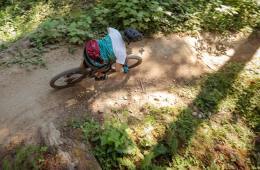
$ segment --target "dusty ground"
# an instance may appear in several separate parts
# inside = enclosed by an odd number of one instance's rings
[[[179,37],[173,34],[172,36],[147,39],[130,47],[129,52],[142,56],[143,60],[142,65],[130,72],[120,84],[114,84],[110,81],[98,82],[91,80],[85,80],[74,87],[57,91],[48,86],[49,80],[56,74],[67,69],[77,66],[80,62],[82,53],[82,49],[79,47],[73,55],[68,52],[67,47],[61,47],[46,53],[44,57],[47,61],[47,68],[43,68],[30,71],[15,67],[1,70],[0,77],[0,144],[3,146],[18,143],[24,140],[33,142],[39,128],[42,124],[53,121],[59,122],[63,122],[73,116],[81,116],[88,113],[102,113],[102,117],[113,108],[124,108],[125,105],[131,105],[134,109],[148,102],[163,106],[177,104],[178,96],[168,92],[170,86],[187,80],[195,79],[205,73],[218,68],[233,55],[231,48],[228,55],[224,55],[216,60],[209,59],[206,55],[198,55],[196,44],[196,39],[188,37]],[[259,54],[259,49],[255,56]]]
[[[1,97],[0,102],[1,114],[0,123],[1,121],[0,130],[0,144],[7,144],[11,142],[18,142],[26,138],[27,139],[31,137],[31,136],[40,125],[56,118],[59,114],[59,113],[64,111],[62,106],[66,100],[74,96],[80,88],[72,88],[65,91],[54,91],[49,87],[48,83],[52,76],[68,68],[77,66],[79,62],[80,51],[73,56],[68,53],[67,54],[66,46],[46,54],[45,58],[48,60],[48,67],[40,69],[28,71],[20,68],[14,67],[7,69],[1,71],[0,76]]]

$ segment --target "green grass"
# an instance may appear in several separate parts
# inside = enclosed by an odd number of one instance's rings
[[[182,99],[191,101],[189,105],[183,103],[179,106],[175,107],[164,107],[160,108],[150,105],[143,106],[138,114],[138,118],[133,119],[133,113],[129,114],[128,108],[112,110],[113,117],[107,117],[105,125],[100,125],[96,122],[88,123],[81,127],[82,130],[87,132],[86,138],[91,142],[94,151],[98,151],[97,158],[101,163],[102,168],[107,169],[115,168],[118,169],[164,169],[168,168],[177,169],[237,169],[243,166],[250,168],[257,168],[257,150],[253,144],[254,139],[259,129],[259,120],[258,109],[260,96],[257,89],[260,89],[258,76],[258,72],[252,72],[257,66],[253,64],[247,65],[240,63],[228,62],[224,67],[215,73],[210,74],[195,82],[181,85],[173,86],[169,89],[174,93],[179,94]],[[119,151],[123,148],[128,150],[129,147],[133,149],[132,152],[125,152]],[[193,111],[203,115],[204,116],[193,115]],[[109,141],[109,144],[100,142],[103,140]]]
[[[230,162],[230,157],[214,151],[215,144],[221,143],[239,152],[246,152],[252,150],[252,141],[254,134],[252,130],[246,126],[242,119],[234,124],[231,116],[222,116],[214,118],[201,124],[191,139],[187,142],[186,138],[194,133],[194,129],[189,129],[199,123],[203,120],[193,117],[190,113],[186,115],[176,124],[172,123],[168,124],[164,122],[168,119],[163,119],[161,115],[167,115],[175,119],[181,115],[176,110],[182,111],[182,108],[156,108],[152,106],[147,107],[146,111],[150,114],[143,117],[145,120],[151,116],[157,114],[153,118],[154,122],[140,120],[135,126],[128,125],[124,122],[117,120],[107,120],[107,124],[101,126],[96,122],[85,122],[81,127],[86,137],[92,144],[95,154],[103,169],[111,169],[115,168],[122,169],[157,169],[169,167],[174,169],[191,168],[198,168],[209,169],[213,167],[217,168],[226,167],[231,167],[236,168],[236,160]],[[178,151],[180,143],[182,145],[182,149]]]
[[[23,67],[27,68],[31,66],[37,66],[44,67],[46,66],[46,62],[45,61],[42,57],[42,50],[41,50],[34,48],[33,49],[29,49],[19,50],[16,55],[12,57],[9,59],[4,59],[0,60],[0,67],[10,67],[10,66],[15,64],[20,66]]]
[[[3,160],[1,160],[1,168],[4,170],[23,170],[28,169],[37,170],[41,168],[44,161],[43,154],[47,152],[47,148],[45,147],[36,146],[32,145],[27,145],[29,146],[21,146],[16,149],[12,154],[5,156]]]

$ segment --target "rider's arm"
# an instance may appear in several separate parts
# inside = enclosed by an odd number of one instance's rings
[[[115,77],[114,81],[120,81],[118,82],[123,81],[121,80],[125,78],[123,77],[127,74],[124,74],[123,69],[123,65],[118,63],[116,63],[115,66],[116,73],[117,73]]]

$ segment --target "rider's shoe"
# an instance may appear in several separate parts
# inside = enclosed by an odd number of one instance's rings
[[[102,75],[104,76],[99,77],[95,77],[95,81],[102,81],[108,79],[108,75],[106,74]]]

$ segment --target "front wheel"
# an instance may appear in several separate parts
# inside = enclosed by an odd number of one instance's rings
[[[87,73],[83,71],[82,70],[82,69],[78,67],[79,68],[74,68],[63,72],[59,74],[52,78],[50,82],[50,86],[56,89],[61,89],[72,86],[76,83],[80,82],[80,81],[86,77]]]
[[[133,68],[141,64],[142,62],[142,58],[138,56],[134,55],[129,55],[131,56],[127,56],[127,58],[126,62],[128,66],[129,69]]]

